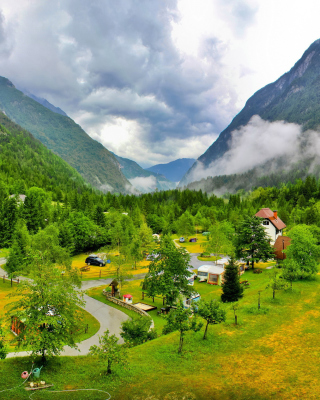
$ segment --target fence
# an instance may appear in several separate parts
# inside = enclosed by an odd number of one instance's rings
[[[3,283],[7,282],[5,281],[10,281],[11,283],[11,287],[13,286],[13,282],[16,282],[18,285],[20,282],[19,278],[12,278],[12,277],[10,278],[9,276],[3,275]]]

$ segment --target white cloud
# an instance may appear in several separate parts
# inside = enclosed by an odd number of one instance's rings
[[[157,182],[155,177],[154,176],[150,176],[148,177],[137,177],[129,180],[133,187],[140,191],[144,193],[147,192],[151,192],[155,190],[157,186]]]
[[[313,132],[308,134],[308,144],[305,148],[303,154],[300,146],[302,135],[302,130],[300,125],[282,121],[268,122],[255,115],[250,120],[248,124],[239,128],[231,133],[231,140],[229,144],[229,150],[220,158],[211,163],[207,168],[199,162],[188,179],[190,181],[195,181],[209,176],[226,175],[245,172],[255,167],[265,164],[275,158],[291,156],[289,162],[295,162],[300,157],[304,157],[308,148],[308,155],[312,152],[315,154],[316,145],[320,146],[320,141],[314,140],[320,136]],[[270,169],[266,172],[270,173]]]

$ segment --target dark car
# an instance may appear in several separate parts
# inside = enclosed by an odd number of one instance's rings
[[[106,262],[96,255],[90,255],[86,258],[85,263],[88,265],[92,265],[101,266],[101,267],[106,265]]]

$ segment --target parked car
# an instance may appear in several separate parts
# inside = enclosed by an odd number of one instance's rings
[[[184,237],[180,237],[179,242],[181,243],[185,242],[185,238]]]
[[[99,266],[101,267],[107,265],[105,264],[107,263],[98,256],[93,254],[91,255],[90,255],[86,258],[85,263],[88,265],[94,265]]]

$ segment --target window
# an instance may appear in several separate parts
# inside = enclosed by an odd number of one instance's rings
[[[264,220],[263,223],[263,225],[269,225],[269,221],[268,220]]]
[[[217,283],[218,281],[218,275],[212,275],[210,274],[209,280],[210,282],[214,282]]]

